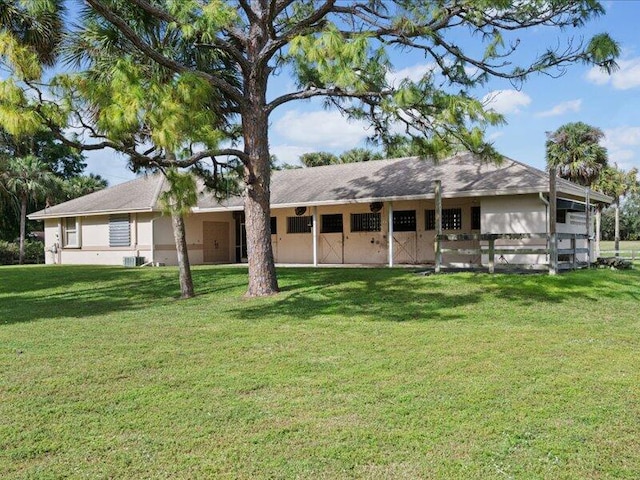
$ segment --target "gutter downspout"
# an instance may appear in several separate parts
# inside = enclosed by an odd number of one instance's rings
[[[544,196],[542,192],[538,192],[540,200],[545,204],[545,229],[544,233],[548,235],[548,225],[549,223],[548,218],[549,202]],[[549,258],[548,257],[548,251],[545,257],[545,258],[548,263]]]
[[[162,217],[160,216],[151,219],[151,264],[152,266],[156,266],[155,257],[155,221],[160,218]]]

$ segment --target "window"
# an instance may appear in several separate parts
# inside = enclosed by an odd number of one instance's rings
[[[425,230],[434,230],[436,229],[435,224],[435,210],[431,209],[433,210],[426,210],[425,213]]]
[[[129,217],[128,213],[123,215],[110,215],[109,220],[109,247],[115,247],[130,246],[130,228]]]
[[[393,211],[393,232],[412,232],[416,231],[416,214],[415,210],[409,210],[405,211]]]
[[[558,209],[556,212],[556,223],[566,223],[567,217],[567,210],[563,209],[562,210]]]
[[[78,228],[77,221],[76,217],[69,217],[64,219],[63,226],[63,246],[68,247],[79,247]]]
[[[462,209],[460,208],[442,209],[442,230],[462,230]],[[435,219],[435,210],[425,210],[425,230],[436,230]]]
[[[311,233],[312,227],[312,216],[298,216],[294,217],[287,217],[287,233],[291,234],[306,233]]]
[[[321,233],[343,233],[343,218],[342,214],[330,214],[326,215],[321,215]]]
[[[270,228],[272,236],[277,234],[277,217],[270,217]]]
[[[471,229],[474,230],[481,230],[481,211],[480,206],[472,206],[471,209]]]
[[[362,213],[360,214],[351,214],[351,232],[372,232],[381,231],[381,213]]]

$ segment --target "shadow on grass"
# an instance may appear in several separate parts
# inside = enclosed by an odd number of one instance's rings
[[[428,287],[421,285],[421,278],[407,270],[373,269],[299,269],[279,269],[278,274],[282,291],[280,295],[266,300],[261,299],[251,300],[231,310],[231,314],[242,320],[278,319],[284,316],[304,321],[322,316],[362,317],[372,320],[401,322],[411,320],[454,320],[462,317],[452,308],[471,304],[480,301],[480,293],[476,292],[448,294],[444,291],[446,287],[438,283]]]
[[[597,302],[601,299],[640,301],[640,271],[617,272],[597,270],[574,272],[553,277],[546,275],[524,275],[450,274],[424,277],[402,269],[340,269],[281,268],[278,272],[282,294],[269,298],[246,300],[242,298],[247,282],[246,268],[228,267],[194,267],[193,276],[198,297],[213,309],[222,308],[218,313],[249,321],[286,318],[305,320],[325,316],[359,317],[374,321],[446,321],[469,317],[469,307],[484,302],[489,297],[508,301],[514,308],[536,304],[558,304],[566,301]],[[169,305],[179,297],[178,272],[176,268],[125,269],[121,267],[69,266],[0,268],[0,325],[61,317],[86,318],[116,312],[143,310],[160,305]],[[218,308],[220,301],[227,306]]]
[[[0,269],[0,325],[64,317],[83,318],[121,311],[141,310],[160,304],[169,304],[179,299],[178,269],[174,268],[146,269],[127,269],[120,267],[82,266],[43,266],[39,267],[13,267]],[[192,272],[196,292],[198,296],[240,288],[246,281],[246,272],[241,269],[202,269],[195,268]]]

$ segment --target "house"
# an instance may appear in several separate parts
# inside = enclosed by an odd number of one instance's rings
[[[444,234],[545,234],[549,231],[549,179],[546,173],[506,157],[501,164],[483,163],[467,152],[437,162],[413,157],[279,171],[273,172],[271,187],[271,231],[275,262],[283,264],[429,264],[435,261],[436,208],[435,181],[440,181],[442,208],[440,218]],[[149,175],[33,213],[28,218],[44,221],[46,257],[47,263],[78,264],[122,264],[124,258],[136,257],[138,263],[175,265],[177,261],[170,218],[162,215],[157,199],[167,184],[162,175]],[[220,202],[210,195],[203,194],[193,212],[186,219],[186,234],[191,264],[245,262],[247,255],[242,199],[235,196]],[[609,197],[557,178],[557,233],[586,233],[585,202],[611,203]],[[487,254],[445,254],[445,262],[466,265],[487,265]],[[544,261],[544,254],[503,253],[500,259],[510,263],[534,263]],[[546,239],[505,239],[505,248],[546,244]],[[477,247],[482,241],[468,235],[462,246]]]

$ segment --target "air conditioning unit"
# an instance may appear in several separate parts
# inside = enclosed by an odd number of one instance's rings
[[[142,265],[145,263],[144,258],[145,257],[135,256],[132,256],[128,257],[123,257],[123,266],[126,267],[134,267]]]

